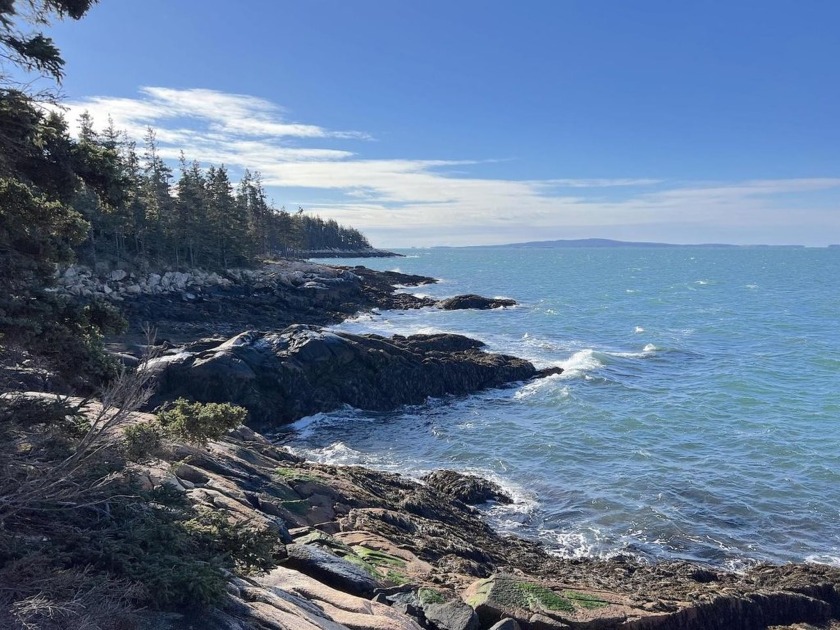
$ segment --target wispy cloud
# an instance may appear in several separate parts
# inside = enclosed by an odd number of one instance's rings
[[[734,182],[669,182],[651,178],[580,179],[560,177],[532,181],[470,176],[489,160],[365,159],[364,152],[368,132],[336,131],[318,125],[290,122],[287,111],[264,99],[209,90],[144,87],[137,98],[92,97],[69,104],[68,119],[75,120],[82,111],[88,111],[100,126],[110,118],[138,142],[149,126],[156,129],[161,155],[174,161],[181,153],[204,162],[260,171],[267,186],[276,188],[275,197],[291,205],[304,204],[307,208],[363,229],[382,245],[460,244],[589,236],[687,242],[710,240],[748,242],[782,242],[798,238],[818,244],[820,234],[840,234],[840,178],[781,179]],[[287,198],[292,188],[296,198]]]

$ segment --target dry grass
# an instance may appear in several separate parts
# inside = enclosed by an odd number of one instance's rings
[[[54,542],[85,537],[80,522],[106,513],[126,489],[118,445],[120,429],[132,420],[132,413],[148,400],[150,393],[149,371],[138,370],[130,373],[124,370],[102,393],[99,401],[46,394],[7,393],[0,396],[0,568],[0,627],[29,630],[134,628],[132,609],[144,595],[141,587],[126,580],[115,579],[84,566],[79,567],[50,551]]]

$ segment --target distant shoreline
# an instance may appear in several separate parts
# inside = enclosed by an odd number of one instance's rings
[[[739,249],[772,248],[781,248],[804,249],[809,246],[796,244],[782,245],[754,244],[743,245],[719,243],[683,244],[652,242],[622,241],[609,239],[590,238],[586,239],[567,239],[525,242],[489,245],[447,246],[434,246],[429,249],[482,248],[520,248],[539,249],[562,248],[716,248]],[[838,248],[840,245],[828,245],[827,248]]]

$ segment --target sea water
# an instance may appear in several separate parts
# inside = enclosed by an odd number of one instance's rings
[[[405,334],[439,332],[460,333],[485,341],[488,350],[528,358],[538,367],[563,366],[563,375],[383,413],[346,409],[305,419],[295,424],[284,442],[310,459],[399,471],[415,478],[442,467],[494,478],[517,498],[513,506],[485,505],[485,513],[496,528],[543,541],[550,550],[565,557],[631,555],[645,559],[689,559],[738,570],[758,561],[840,562],[840,250],[795,248],[533,248],[408,249],[406,258],[355,260],[345,262],[438,277],[440,284],[405,289],[439,298],[467,292],[514,298],[519,306],[488,311],[383,311],[357,317],[335,328],[354,333]]]

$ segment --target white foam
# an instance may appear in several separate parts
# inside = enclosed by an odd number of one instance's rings
[[[559,366],[563,368],[564,372],[561,376],[568,378],[578,376],[590,371],[597,369],[603,365],[597,358],[593,349],[583,349],[575,353],[565,361],[560,362]]]
[[[639,334],[645,332],[645,330],[644,328],[640,326],[636,326],[634,330],[634,333]]]
[[[289,449],[295,454],[304,458],[308,461],[331,465],[360,465],[378,469],[391,471],[399,470],[400,466],[391,460],[384,454],[379,453],[375,454],[365,453],[350,447],[340,440],[323,447],[315,448],[296,447]]]
[[[813,554],[805,557],[805,563],[818,564],[840,567],[840,555],[822,554]]]
[[[573,559],[596,558],[606,559],[620,555],[623,551],[616,549],[609,550],[605,546],[605,537],[598,528],[589,528],[584,531],[560,531],[543,529],[539,530],[540,537],[549,542],[549,552],[562,558]]]
[[[748,572],[752,568],[760,564],[760,561],[750,558],[729,558],[724,560],[722,564],[724,569],[729,572],[742,575]]]
[[[532,336],[526,332],[521,338],[525,345],[541,350],[550,351],[557,351],[563,349],[559,345],[546,339]]]
[[[568,386],[557,388],[557,381],[563,379],[563,374],[554,374],[549,376],[530,382],[520,387],[513,396],[514,400],[525,400],[533,397],[549,389],[555,390],[554,393],[561,398],[568,398],[571,394]]]

